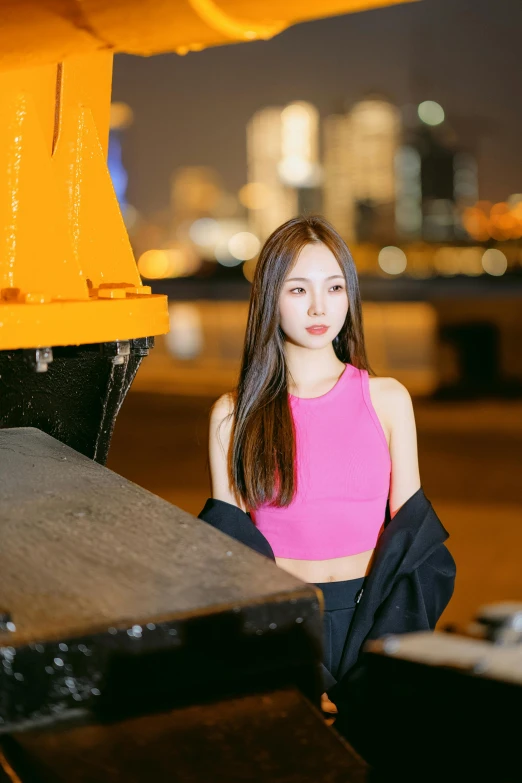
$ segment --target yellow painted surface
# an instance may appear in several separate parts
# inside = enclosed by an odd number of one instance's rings
[[[2,23],[0,30],[1,67],[5,69],[59,62],[69,57],[103,51],[126,52],[143,55],[179,50],[180,54],[210,46],[271,37],[296,22],[412,1],[408,0],[294,0],[218,0],[108,0],[32,0],[0,0]]]
[[[112,54],[104,53],[70,58],[62,64],[0,73],[0,349],[77,344],[160,334],[168,329],[166,296],[150,296],[150,288],[142,285],[106,163],[109,127]]]
[[[0,320],[1,349],[30,348],[127,340],[139,337],[163,334],[169,330],[168,312],[164,304],[165,297],[157,295],[125,295],[120,298],[103,298],[72,302],[55,301],[47,304],[22,305],[4,303],[0,304]]]

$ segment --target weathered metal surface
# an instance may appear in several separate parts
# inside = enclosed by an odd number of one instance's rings
[[[79,709],[112,716],[168,707],[183,702],[295,684],[313,699],[319,698],[320,684],[317,666],[321,656],[322,625],[317,592],[268,561],[188,514],[86,458],[37,429],[0,430],[0,608],[9,614],[16,629],[0,634],[0,715],[5,730],[60,717],[71,717]]]
[[[262,783],[362,783],[367,780],[367,767],[337,735],[326,727],[317,711],[295,690],[283,690],[260,695],[252,695],[211,704],[189,706],[158,715],[136,718],[108,726],[77,727],[64,731],[40,731],[17,735],[5,745],[6,756],[19,775],[33,783],[118,783],[125,781],[162,783],[208,781],[215,783]]]
[[[482,678],[519,686],[522,698],[522,646],[517,637],[510,643],[505,641],[495,644],[488,640],[438,632],[419,632],[372,641],[367,644],[367,649],[373,653],[427,666],[442,667],[478,678]],[[519,613],[522,608],[522,604],[513,601],[512,605]]]
[[[36,372],[35,351],[0,351],[0,428],[15,427],[35,427],[49,434],[97,462],[105,463],[117,414],[143,358],[152,342],[149,338],[129,341],[127,356],[117,356],[117,345],[90,345],[52,348],[52,359],[44,372]]]

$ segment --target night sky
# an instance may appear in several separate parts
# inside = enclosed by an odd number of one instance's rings
[[[147,216],[168,205],[170,174],[180,165],[212,165],[219,170],[225,187],[236,190],[246,182],[246,148],[245,125],[255,111],[267,105],[283,105],[294,99],[314,102],[322,116],[345,109],[369,92],[378,92],[399,105],[433,99],[442,104],[463,145],[473,147],[478,155],[480,198],[503,200],[511,193],[522,191],[522,64],[521,59],[522,3],[518,0],[422,0],[418,2],[296,25],[270,41],[217,47],[183,57],[173,54],[144,58],[122,55],[115,57],[113,100],[129,102],[135,113],[134,125],[124,133],[124,160],[129,173],[128,201]]]

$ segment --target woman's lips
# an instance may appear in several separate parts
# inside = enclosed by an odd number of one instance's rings
[[[323,334],[327,331],[329,327],[327,326],[315,326],[313,327],[309,327],[306,329],[310,334],[319,335]]]

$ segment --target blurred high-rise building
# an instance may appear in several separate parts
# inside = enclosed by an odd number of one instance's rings
[[[241,201],[248,207],[250,230],[262,241],[279,225],[294,215],[322,211],[348,243],[373,243],[385,246],[412,241],[443,242],[469,238],[460,218],[465,209],[476,203],[478,197],[476,160],[470,152],[461,148],[451,124],[446,121],[443,108],[433,100],[398,108],[385,98],[375,95],[358,101],[347,113],[327,116],[323,124],[323,166],[319,157],[319,139],[320,121],[317,109],[309,103],[299,101],[288,104],[285,108],[271,107],[258,111],[248,125],[248,183],[241,191]]]
[[[282,109],[278,107],[268,107],[257,112],[251,119],[247,127],[247,173],[250,197],[247,203],[249,207],[249,227],[253,233],[263,240],[278,226],[296,213],[297,201],[295,192],[281,181],[279,174],[279,164],[281,159],[282,137],[282,123],[281,119]]]
[[[321,208],[320,197],[321,169],[319,163],[319,116],[316,108],[309,103],[298,101],[283,107],[268,107],[257,112],[247,126],[248,184],[243,191],[243,201],[249,208],[251,231],[263,241],[278,226],[298,213],[315,211]]]
[[[468,238],[462,223],[462,215],[465,209],[478,201],[478,176],[476,160],[472,153],[461,148],[456,135],[448,124],[443,125],[442,120],[434,127],[424,121],[407,132],[398,159],[398,185],[399,195],[397,213],[399,235],[406,240],[420,237],[429,242],[441,242]]]
[[[353,193],[352,169],[351,121],[349,115],[331,115],[325,118],[324,127],[324,185],[323,204],[324,214],[348,243],[355,241],[355,201]]]
[[[401,139],[401,124],[399,110],[389,102],[379,98],[370,98],[356,103],[348,114],[329,116],[325,122],[324,156],[325,160],[324,209],[326,215],[348,241],[391,240],[395,234],[396,171],[395,162]]]

